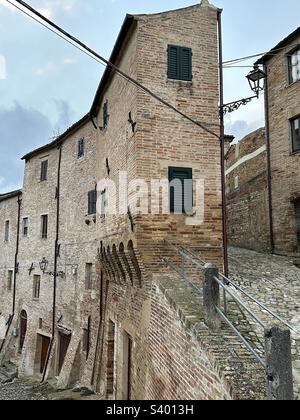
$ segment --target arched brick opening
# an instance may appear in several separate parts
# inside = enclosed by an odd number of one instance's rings
[[[107,248],[107,257],[109,261],[110,265],[112,268],[114,276],[115,281],[118,283],[120,283],[120,278],[119,269],[117,265],[114,260],[113,255],[111,252],[109,245]]]
[[[142,274],[139,265],[134,249],[133,242],[130,240],[127,247],[129,256],[130,256],[131,262],[135,272],[135,275],[138,281],[139,285],[141,285],[142,281]]]
[[[126,268],[127,276],[128,274],[131,283],[133,286],[133,274],[131,269],[127,258],[125,252],[124,244],[122,242],[119,247],[119,252],[124,265]]]
[[[22,310],[20,316],[20,334],[19,347],[19,351],[22,352],[24,346],[25,338],[26,340],[27,326],[28,318],[27,313],[25,310]]]
[[[115,275],[114,271],[111,266],[110,262],[107,256],[107,254],[105,248],[103,248],[103,260],[104,264],[103,264],[107,271],[111,280],[111,281],[115,281]]]
[[[116,245],[114,243],[112,250],[113,257],[115,262],[116,265],[117,263],[118,269],[118,270],[124,283],[126,283],[126,275],[119,257]]]

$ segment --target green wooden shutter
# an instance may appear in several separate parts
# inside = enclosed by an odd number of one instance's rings
[[[180,67],[180,56],[179,58],[180,52],[180,47],[176,46],[169,45],[168,50],[168,78],[177,80],[179,79]]]
[[[188,81],[192,81],[192,50],[189,48],[181,48],[180,51],[180,80]]]
[[[192,181],[193,177],[191,168],[179,168],[169,167],[169,183],[175,180],[179,180],[181,184],[181,190],[177,191],[176,192],[176,188],[170,186],[169,198],[170,200],[170,212],[177,214],[191,213],[193,208],[193,186]]]

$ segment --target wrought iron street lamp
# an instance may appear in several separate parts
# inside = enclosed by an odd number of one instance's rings
[[[45,270],[46,272],[48,266],[48,262],[45,257],[44,257],[40,263],[39,264],[40,268],[43,273],[44,274],[45,274]]]
[[[238,109],[243,105],[246,105],[254,99],[258,99],[261,92],[264,90],[265,80],[267,76],[259,67],[258,65],[255,65],[254,68],[246,77],[248,80],[251,89],[256,95],[251,97],[241,99],[230,103],[225,104],[221,107],[220,112],[224,115],[231,113]]]
[[[265,80],[267,76],[265,72],[260,69],[258,65],[255,65],[254,68],[246,77],[248,79],[251,90],[259,97],[260,92],[264,91]]]

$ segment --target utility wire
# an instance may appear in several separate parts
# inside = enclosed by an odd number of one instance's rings
[[[164,105],[184,118],[220,140],[220,136],[207,127],[201,122],[197,121],[190,117],[168,102],[157,95],[149,89],[124,72],[115,65],[94,51],[78,39],[51,21],[22,0],[13,0],[17,3],[30,12],[30,13],[18,6],[10,0],[5,0],[10,4],[49,30],[91,57],[111,68],[113,70],[138,88],[142,90]],[[43,22],[33,17],[36,16],[43,21]],[[46,24],[42,23],[46,21]]]
[[[286,46],[284,47],[278,48],[264,52],[253,55],[251,55],[223,62],[224,67],[225,66],[229,64],[235,64],[255,58],[266,55],[271,56],[276,56],[278,52],[286,49],[287,48]],[[295,47],[299,46],[299,44],[295,44],[291,46],[289,46],[289,49],[293,49]]]

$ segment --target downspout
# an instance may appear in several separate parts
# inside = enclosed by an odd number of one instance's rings
[[[19,197],[17,202],[18,206],[17,229],[16,248],[14,264],[14,269],[13,290],[13,294],[12,313],[9,318],[6,332],[5,337],[1,344],[0,353],[2,352],[3,348],[8,336],[9,331],[11,327],[13,320],[15,316],[16,300],[16,294],[17,276],[19,269],[18,259],[19,253],[20,228],[21,209],[22,199],[20,198],[21,194],[17,196]]]
[[[221,157],[220,155],[221,163],[221,178],[222,200],[222,220],[223,242],[224,273],[227,278],[229,274],[228,259],[228,251],[227,228],[227,220],[226,197],[226,187],[225,164],[225,138],[224,115],[223,111],[224,103],[224,88],[223,65],[223,57],[222,34],[222,10],[218,8],[218,28],[219,50],[219,73],[220,95],[220,106],[219,110],[220,118],[220,137]]]
[[[42,382],[46,381],[45,380],[46,374],[48,368],[50,357],[55,339],[56,327],[56,309],[57,287],[57,273],[59,241],[60,215],[60,181],[61,169],[62,149],[62,145],[61,143],[57,145],[59,151],[58,168],[57,177],[56,198],[57,202],[56,211],[56,234],[54,252],[54,273],[53,294],[53,298],[52,321],[52,335],[51,340],[48,351],[44,369],[42,378]]]
[[[269,90],[268,77],[266,77],[265,84],[265,112],[266,134],[267,158],[267,174],[268,192],[269,214],[270,239],[271,254],[275,254],[274,230],[273,219],[273,215],[272,192],[272,178],[271,157],[270,134],[270,129],[269,106]],[[267,67],[268,66],[264,65],[264,71],[267,75]]]

